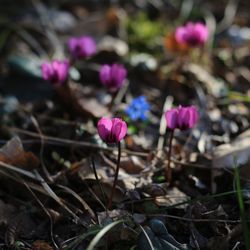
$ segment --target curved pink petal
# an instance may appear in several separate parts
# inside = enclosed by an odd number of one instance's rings
[[[100,80],[103,85],[108,85],[110,81],[111,77],[110,76],[111,67],[110,66],[105,64],[105,65],[102,66],[100,72],[99,71],[99,76]]]
[[[111,68],[111,75],[112,81],[115,86],[113,87],[120,88],[123,84],[127,74],[127,72],[124,66],[123,65],[113,64]]]
[[[125,136],[127,132],[127,126],[126,122],[125,122],[121,119],[117,118],[113,118],[112,121],[113,126],[112,127],[112,132],[115,137],[116,141],[117,142],[121,141]]]
[[[175,32],[175,38],[177,42],[181,44],[185,44],[186,43],[186,39],[185,38],[187,34],[186,31],[185,27],[181,26],[182,27],[178,27]]]
[[[110,119],[106,118],[105,118],[104,117],[99,120],[97,125],[98,133],[101,139],[106,142],[110,142],[108,140],[111,133],[112,127],[112,121]]]
[[[165,116],[167,124],[167,127],[171,129],[175,129],[178,128],[178,109],[176,108],[172,108],[174,109],[171,109],[167,111],[166,110]]]
[[[200,43],[204,44],[208,39],[209,35],[209,32],[207,26],[202,23],[196,23],[194,26],[194,32],[198,34],[199,34]]]
[[[97,50],[95,41],[90,37],[88,36],[84,36],[80,38],[79,39],[79,46],[81,49],[81,55],[79,56],[86,57],[90,56],[96,53],[96,49]]]
[[[198,116],[198,112],[195,106],[190,106],[192,107],[189,107],[190,118],[189,119],[189,128],[190,128],[194,127],[198,120],[199,114]]]
[[[66,60],[61,62],[59,67],[57,71],[58,73],[58,78],[60,83],[64,82],[67,79],[69,70],[69,62]]]
[[[50,80],[51,76],[52,76],[53,72],[51,65],[52,64],[47,63],[43,63],[41,66],[41,70],[43,79],[47,81]]]
[[[188,128],[189,124],[189,120],[190,116],[189,109],[188,107],[181,107],[179,110],[178,121],[179,129],[183,130]]]

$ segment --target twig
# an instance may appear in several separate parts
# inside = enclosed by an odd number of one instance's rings
[[[58,185],[56,186],[62,189],[68,193],[72,195],[80,202],[84,209],[88,211],[92,218],[95,218],[96,217],[94,212],[87,203],[87,202],[84,201],[81,196],[79,196],[76,192],[69,188],[65,186],[61,185]]]
[[[233,22],[236,14],[239,1],[240,0],[229,0],[224,12],[224,16],[220,23],[217,25],[216,34],[220,33],[227,29]]]
[[[172,143],[174,135],[174,129],[170,131],[169,147],[168,150],[168,161],[167,166],[165,170],[165,177],[167,182],[170,183],[171,181],[172,175],[171,166],[170,168],[171,159]]]
[[[154,217],[165,217],[174,219],[179,220],[191,222],[213,222],[228,223],[232,223],[232,224],[236,223],[240,223],[240,220],[231,220],[215,219],[196,219],[188,218],[177,216],[166,214],[148,214],[145,216]]]
[[[113,101],[113,105],[111,110],[114,111],[114,106],[116,107],[121,103],[122,99],[126,93],[129,85],[129,81],[127,79],[124,84],[120,90],[118,92]]]
[[[106,197],[100,181],[98,177],[98,174],[97,173],[95,164],[93,156],[91,156],[91,161],[95,177],[98,184],[100,190],[102,194],[104,202],[106,199]],[[106,211],[108,210],[106,209],[105,209]]]
[[[27,184],[23,179],[22,181],[23,183],[26,187],[37,202],[41,207],[45,213],[49,218],[50,222],[50,233],[51,239],[53,244],[56,249],[60,249],[59,248],[55,241],[53,233],[53,222],[54,224],[51,214],[49,212],[38,198],[36,195]]]
[[[69,144],[69,145],[73,144],[74,146],[87,147],[85,148],[99,149],[105,151],[113,152],[114,150],[114,148],[110,147],[105,147],[94,144],[89,142],[85,142],[81,141],[81,142],[68,139],[61,139],[61,138],[44,135],[43,134],[43,139],[47,141],[52,141],[64,144]],[[7,128],[11,131],[18,133],[27,135],[32,137],[39,138],[40,138],[40,135],[34,132],[32,132],[24,130],[17,128],[13,127],[11,128]],[[147,158],[148,157],[148,153],[132,151],[131,150],[123,149],[123,152],[128,153],[126,154],[132,155],[139,156]]]
[[[44,138],[41,130],[40,129],[39,125],[37,121],[34,116],[31,116],[31,120],[33,123],[39,134],[41,140],[40,157],[40,158],[42,169],[48,181],[52,183],[54,182],[53,179],[50,174],[46,167],[43,159],[44,147]]]
[[[53,199],[67,211],[75,220],[75,221],[79,223],[79,222],[85,227],[87,227],[86,223],[83,223],[77,215],[69,208],[65,205],[62,199],[58,197],[50,187],[45,181],[39,173],[36,170],[34,171],[41,184],[43,187],[47,192],[52,199]]]
[[[167,96],[162,110],[162,114],[160,122],[159,133],[160,135],[158,139],[157,148],[157,157],[161,157],[162,155],[163,148],[165,139],[166,129],[167,128],[166,123],[165,116],[165,112],[172,107],[173,103],[173,97],[171,96]]]

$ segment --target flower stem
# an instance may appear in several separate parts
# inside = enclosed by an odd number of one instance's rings
[[[118,176],[120,166],[121,150],[121,146],[119,141],[118,143],[118,151],[117,166],[116,168],[114,180],[112,188],[110,197],[108,203],[107,208],[110,209],[112,205],[113,195],[114,197],[115,188],[117,184]]]
[[[175,129],[171,130],[170,135],[169,144],[168,157],[168,161],[167,168],[165,170],[165,178],[168,183],[172,182],[171,181],[172,175],[171,166],[170,168],[171,159],[172,143],[174,135],[174,130]]]
[[[102,194],[104,202],[105,202],[106,198],[105,194],[99,179],[98,176],[96,169],[94,158],[95,157],[91,156],[91,161],[95,177],[98,184],[100,190]]]

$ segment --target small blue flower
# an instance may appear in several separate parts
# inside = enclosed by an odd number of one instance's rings
[[[147,117],[149,109],[150,111],[150,106],[145,97],[146,96],[140,96],[136,98],[132,100],[132,101],[125,111],[126,113],[130,118],[133,121],[139,120],[139,119],[143,121],[147,120],[148,116]]]

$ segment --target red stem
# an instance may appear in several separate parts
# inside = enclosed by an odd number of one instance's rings
[[[109,209],[111,208],[114,194],[115,188],[117,184],[118,177],[120,165],[121,151],[121,146],[119,141],[118,144],[118,151],[117,166],[116,168],[114,180],[112,188],[110,197],[108,203],[107,208]]]
[[[168,161],[167,168],[165,170],[165,177],[167,182],[170,183],[171,181],[172,175],[171,166],[170,168],[171,159],[172,143],[174,135],[174,130],[175,129],[171,130],[170,135],[169,145],[168,156]]]

